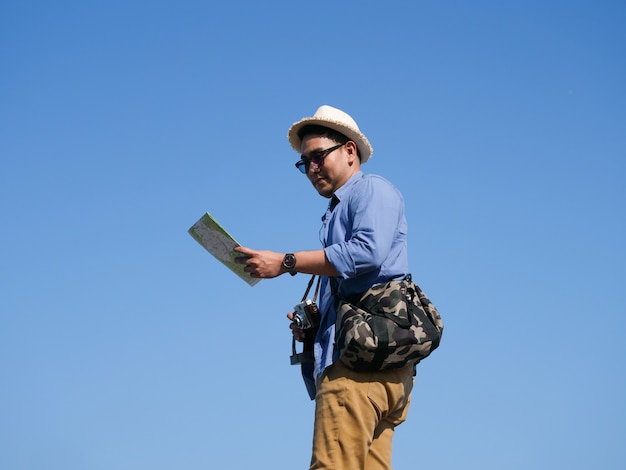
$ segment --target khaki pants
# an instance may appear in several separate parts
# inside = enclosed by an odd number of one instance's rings
[[[406,420],[413,383],[413,366],[406,366],[402,368],[376,372],[355,372],[339,361],[325,370],[317,385],[314,433],[313,440],[313,452],[310,469],[355,470],[391,470],[392,440],[395,427]]]

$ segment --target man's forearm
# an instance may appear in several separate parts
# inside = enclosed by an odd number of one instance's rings
[[[301,251],[295,253],[296,261],[295,271],[300,273],[321,275],[328,276],[338,276],[339,274],[334,267],[328,260],[323,249],[310,251]]]

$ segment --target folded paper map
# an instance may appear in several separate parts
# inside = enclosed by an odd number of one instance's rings
[[[211,254],[251,286],[256,284],[261,280],[258,278],[252,278],[249,273],[244,272],[245,265],[238,264],[233,260],[242,255],[233,251],[233,249],[240,245],[207,211],[187,232]]]

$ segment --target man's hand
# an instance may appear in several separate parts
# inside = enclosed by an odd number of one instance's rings
[[[305,331],[301,329],[296,327],[293,323],[293,322],[290,324],[290,328],[296,341],[303,342],[306,338],[306,333]],[[294,311],[286,315],[289,320],[293,320]]]
[[[243,271],[250,273],[251,277],[258,278],[274,278],[287,272],[282,263],[284,254],[266,250],[257,251],[240,246],[233,249],[234,251],[242,254],[242,256],[235,259],[235,262],[246,265]]]

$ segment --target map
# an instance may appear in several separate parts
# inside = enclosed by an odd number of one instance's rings
[[[258,283],[260,279],[251,277],[249,273],[244,272],[245,265],[238,264],[233,260],[241,255],[232,250],[240,244],[207,212],[191,227],[189,228],[188,233],[211,254],[247,283],[252,286]]]

